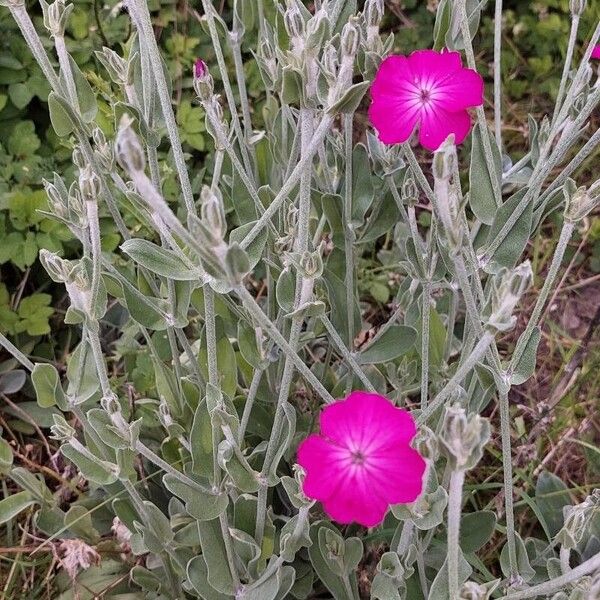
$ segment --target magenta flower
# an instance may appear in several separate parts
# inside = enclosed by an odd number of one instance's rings
[[[398,55],[389,56],[381,64],[371,87],[372,102],[369,111],[370,120],[379,133],[379,139],[386,144],[402,143],[408,140],[417,126],[419,126],[419,141],[427,149],[436,151],[450,134],[455,134],[455,144],[462,143],[470,129],[471,121],[467,108],[481,105],[483,101],[483,80],[476,71],[462,67],[461,57],[459,52],[424,50],[414,52],[408,56]]]
[[[591,54],[591,58],[594,59],[599,59],[600,61],[600,45],[596,45],[593,50]]]
[[[201,78],[205,76],[207,74],[208,68],[205,62],[201,59],[197,59],[195,62],[194,67],[194,74],[195,78]]]
[[[382,522],[390,504],[413,502],[422,491],[425,460],[409,445],[416,432],[415,422],[409,413],[392,405],[386,398],[375,394],[357,391],[350,394],[347,398],[325,407],[320,416],[320,434],[313,434],[303,441],[299,447],[297,460],[306,472],[302,491],[310,498],[321,501],[326,512],[332,519],[340,523],[357,522],[367,527],[374,527]]]

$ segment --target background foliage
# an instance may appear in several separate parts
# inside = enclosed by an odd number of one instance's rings
[[[38,182],[56,171],[72,179],[71,151],[51,129],[46,102],[49,89],[6,9],[0,10],[0,330],[32,356],[48,359],[66,369],[66,358],[77,344],[72,328],[62,326],[67,304],[62,286],[51,281],[37,261],[38,249],[45,248],[72,259],[79,247],[67,229],[39,212],[47,209],[47,198]],[[521,530],[531,533],[542,528],[554,535],[562,525],[557,515],[574,490],[581,497],[600,477],[598,454],[587,427],[578,447],[564,439],[575,437],[586,418],[586,405],[598,390],[593,377],[561,390],[563,371],[570,369],[578,351],[589,349],[578,341],[594,334],[593,323],[551,320],[545,343],[549,346],[537,381],[512,400],[525,406],[518,416],[523,450],[541,458],[545,449],[528,435],[528,429],[549,415],[535,413],[535,398],[540,389],[559,393],[564,408],[552,422],[546,447],[567,446],[580,467],[575,474],[565,464],[558,478],[524,459],[517,472],[524,493],[518,506]],[[507,104],[506,145],[514,156],[525,150],[523,125],[529,112],[538,120],[549,107],[558,87],[569,27],[569,1],[507,2],[503,58],[505,95]],[[164,58],[174,82],[177,118],[197,193],[204,171],[212,172],[212,140],[205,130],[204,111],[193,102],[191,71],[196,56],[214,63],[212,46],[200,20],[200,9],[192,3],[156,2],[151,6]],[[99,121],[108,136],[113,137],[112,106],[117,99],[105,70],[94,52],[105,45],[118,49],[129,40],[129,21],[119,5],[78,2],[69,23],[67,45],[89,82],[99,91]],[[31,472],[43,472],[53,489],[64,486],[65,468],[57,469],[44,432],[37,430],[53,423],[48,412],[37,407],[32,389],[10,358],[3,363],[0,385],[5,400],[1,425],[14,434],[18,463]],[[7,597],[17,598],[32,567],[36,581],[29,591],[32,597],[60,593],[69,598],[69,579],[64,573],[55,580],[48,577],[55,562],[50,554],[28,557],[0,554],[1,565],[9,570],[3,583]],[[431,38],[436,1],[390,2],[383,29],[396,32],[396,51],[410,51]],[[376,323],[399,288],[384,250],[364,253],[358,265],[360,292],[371,322]],[[140,413],[151,430],[159,382],[151,354],[126,338],[120,339],[113,359],[123,360],[138,393],[149,396]],[[575,240],[565,259],[580,282],[600,271],[600,226],[595,217]],[[125,588],[121,581],[131,564],[120,560],[117,546],[107,542],[102,568],[91,568],[82,585],[95,590],[114,584],[113,593]],[[93,519],[81,519],[76,535],[94,544],[107,529],[108,515],[93,497],[84,497],[72,480],[68,482],[79,507],[96,506]],[[245,66],[253,110],[259,124],[265,101],[262,82],[251,54],[245,54]],[[485,484],[496,475],[498,464],[482,464],[471,485],[479,495],[474,502],[480,510],[498,500]],[[529,248],[537,273],[543,274],[554,230],[550,223]],[[485,15],[478,40],[480,72],[489,72],[493,22]],[[494,540],[494,522],[466,543],[475,550],[483,546],[492,564],[500,551]],[[175,198],[174,166],[167,143],[159,151],[166,199]],[[120,241],[111,219],[101,216],[103,251],[112,252]],[[15,527],[7,527],[2,546],[37,543]],[[580,32],[582,40],[600,16],[600,8],[591,3]],[[559,297],[560,307],[571,301],[592,311],[597,308],[588,296],[576,290],[577,298]],[[122,324],[110,311],[106,317],[107,342],[115,339]],[[586,352],[575,368],[586,367],[593,373],[600,357]],[[165,333],[155,332],[152,337],[165,358],[169,354]],[[383,530],[370,539],[375,556],[379,544],[391,536]],[[233,351],[223,334],[221,350],[224,363]],[[377,559],[360,566],[370,578]],[[202,310],[202,294],[195,293],[191,304]],[[428,212],[419,211],[420,225],[428,227]],[[37,14],[36,25],[41,26],[41,12],[32,6],[29,13]],[[229,18],[230,5],[223,2],[223,16]],[[9,483],[2,481],[4,495],[9,496]],[[216,307],[227,318],[227,306]],[[357,126],[357,139],[364,134]],[[229,199],[228,212],[234,211]]]

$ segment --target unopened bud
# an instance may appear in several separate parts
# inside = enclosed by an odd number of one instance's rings
[[[320,251],[318,250],[312,253],[307,251],[303,253],[301,257],[300,256],[299,266],[303,276],[311,279],[319,278],[323,272],[323,263]]]
[[[465,582],[461,587],[458,600],[489,600],[498,586],[500,580],[495,580],[488,583],[478,583],[471,581]]]
[[[105,136],[101,129],[95,128],[92,134],[95,146],[95,154],[97,159],[106,171],[111,171],[114,164],[114,154],[112,144],[107,141]]]
[[[96,51],[95,54],[107,71],[111,80],[116,84],[120,86],[123,86],[127,84],[129,78],[127,61],[113,50],[107,47],[103,47],[102,51]]]
[[[271,41],[267,36],[261,39],[258,50],[258,55],[262,60],[263,64],[271,79],[275,79],[277,72],[277,57]]]
[[[306,50],[311,51],[318,52],[324,41],[329,35],[330,28],[329,17],[324,9],[320,9],[308,22],[306,28]]]
[[[513,328],[516,323],[516,318],[513,314],[516,307],[522,297],[532,284],[533,278],[533,274],[530,261],[528,259],[512,270],[504,269],[500,271],[494,280],[491,301],[491,314],[487,322],[488,326],[497,331],[507,331]]]
[[[589,94],[589,90],[586,85],[574,98],[571,105],[569,106],[568,115],[571,120],[574,122],[585,107],[587,103]],[[591,70],[588,65],[588,69],[591,74]]]
[[[132,122],[129,116],[124,114],[121,118],[116,140],[115,149],[117,159],[119,163],[127,172],[132,173],[143,171],[145,167],[145,158],[143,149],[136,134],[131,126]]]
[[[52,37],[63,37],[66,26],[69,16],[74,8],[72,4],[66,5],[64,0],[57,0],[50,5],[43,0],[39,0],[42,8],[44,25]]]
[[[50,182],[44,179],[42,181],[46,193],[48,197],[50,210],[56,215],[63,218],[66,218],[68,211],[68,192],[65,184],[61,177],[55,172],[53,182]]]
[[[367,0],[365,3],[364,12],[365,22],[368,27],[379,27],[383,17],[385,8],[384,4],[384,0]]]
[[[322,64],[323,72],[329,83],[332,84],[336,82],[339,68],[339,59],[337,50],[333,44],[329,43],[324,50],[322,58]]]
[[[250,265],[248,256],[238,243],[233,243],[228,248],[225,255],[225,266],[229,280],[233,285],[237,285],[241,284],[245,276],[250,270]]]
[[[201,214],[202,220],[205,226],[210,232],[212,237],[217,245],[222,242],[227,228],[224,208],[222,199],[219,192],[214,190],[207,186],[204,186],[201,192]]]
[[[565,199],[565,219],[571,223],[575,223],[586,217],[600,202],[600,180],[596,181],[589,189],[582,187],[577,188],[574,180],[568,179],[563,188],[563,192]]]
[[[455,169],[456,157],[456,148],[454,144],[454,134],[451,134],[440,146],[435,152],[432,166],[434,178],[439,180],[450,181]]]
[[[585,10],[587,4],[587,0],[570,0],[569,7],[570,7],[570,11],[573,16],[581,16]]]
[[[96,201],[101,191],[101,185],[100,180],[96,174],[92,170],[90,165],[88,165],[80,171],[79,180],[79,186],[83,200],[86,201]]]
[[[360,30],[358,20],[356,17],[352,17],[347,24],[343,27],[341,35],[341,42],[340,44],[342,55],[348,57],[354,57],[357,53],[360,41]]]
[[[284,24],[289,37],[293,40],[303,40],[305,33],[305,23],[301,12],[295,0],[287,0],[287,7],[284,16]]]
[[[51,426],[51,437],[59,441],[69,441],[75,437],[75,429],[68,424],[62,415],[57,414],[53,414],[52,417],[53,417],[54,425]]]
[[[70,262],[63,259],[56,254],[46,249],[41,249],[39,253],[39,258],[42,265],[52,280],[57,283],[65,283],[69,278],[69,274],[71,270],[71,266]]]
[[[69,190],[68,201],[69,213],[69,217],[72,222],[80,227],[87,227],[87,212],[82,195],[76,183],[74,181]]]
[[[202,59],[196,59],[194,66],[193,86],[199,99],[203,102],[210,100],[214,95],[214,82],[207,65]]]
[[[490,424],[488,420],[476,414],[467,415],[464,408],[456,403],[446,408],[442,431],[439,437],[440,447],[448,459],[451,467],[456,470],[470,470],[478,463],[482,456],[484,447],[490,439]]]
[[[112,391],[102,397],[100,403],[103,409],[111,416],[121,412],[121,406],[115,393]]]
[[[80,146],[76,145],[72,152],[72,161],[74,165],[78,167],[78,169],[83,169],[87,164],[84,154]]]
[[[402,187],[402,198],[405,203],[409,205],[414,206],[418,201],[419,195],[418,188],[415,181],[411,171],[407,171]]]

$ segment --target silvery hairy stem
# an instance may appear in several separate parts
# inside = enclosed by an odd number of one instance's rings
[[[130,11],[134,16],[133,21],[138,30],[138,34],[142,42],[140,50],[148,52],[154,72],[154,79],[167,129],[182,191],[186,211],[191,214],[196,214],[195,205],[191,186],[183,152],[176,120],[173,110],[170,96],[162,65],[162,61],[154,33],[146,0],[128,0],[127,5]]]
[[[344,249],[346,260],[345,278],[346,298],[346,313],[348,332],[347,348],[352,351],[355,337],[354,326],[354,248],[353,244],[354,240],[354,232],[352,222],[352,190],[353,164],[352,160],[353,138],[353,113],[343,115],[344,148],[345,156],[345,180],[343,209],[344,239]]]
[[[462,503],[462,490],[466,473],[462,469],[452,470],[450,478],[449,496],[448,503],[447,528],[448,533],[447,542],[447,547],[448,589],[450,598],[458,598],[459,586],[458,572],[459,556],[459,540],[460,522]]]
[[[519,363],[524,351],[533,331],[538,324],[543,310],[561,265],[568,244],[575,228],[574,224],[567,221],[565,221],[562,226],[558,242],[554,252],[549,271],[545,277],[543,286],[536,300],[536,303],[525,329],[519,339],[512,357],[509,370],[513,370]]]
[[[494,194],[494,199],[497,206],[502,205],[502,192],[497,180],[494,176],[495,171],[495,167],[491,143],[491,138],[486,119],[484,109],[482,105],[478,105],[476,108],[477,119],[480,130],[484,153],[487,167]],[[457,4],[461,22],[461,31],[465,47],[465,51],[469,68],[476,71],[477,70],[473,48],[469,28],[466,4],[466,0],[460,0]]]
[[[493,70],[494,78],[494,126],[496,143],[499,149],[502,150],[502,76],[501,61],[502,39],[502,24],[503,4],[502,0],[495,0],[494,27],[494,66]]]
[[[600,569],[600,552],[580,565],[572,569],[567,573],[543,583],[531,587],[521,591],[510,593],[503,597],[503,600],[524,600],[541,596],[547,596],[559,591],[564,590],[570,584],[577,581],[585,576],[593,573]]]
[[[232,88],[219,37],[215,20],[215,11],[213,6],[211,0],[202,0],[202,4],[205,14],[211,38],[223,84],[228,105],[231,115],[233,127],[239,143],[243,161],[247,174],[254,179],[252,168],[252,164],[245,141],[237,111],[237,108]]]
[[[260,478],[265,481],[259,490],[255,538],[260,547],[263,538],[266,514],[267,487],[266,477],[271,468],[276,449],[275,445],[280,438],[285,416],[283,407],[289,396],[294,368],[294,364],[290,356],[286,356],[279,392],[273,426],[267,448]],[[311,163],[307,163],[300,179],[299,205],[297,237],[294,243],[294,251],[300,255],[308,251],[311,201],[311,186],[312,174]],[[312,298],[313,280],[305,277],[299,268],[296,278],[296,296],[293,311],[297,311]],[[306,153],[314,130],[313,111],[303,108],[300,112],[301,142],[302,154]],[[289,345],[294,352],[298,349],[302,326],[304,319],[301,314],[293,316],[289,336]]]
[[[15,346],[0,332],[0,344],[3,348],[20,362],[24,367],[30,371],[34,369],[34,363]]]

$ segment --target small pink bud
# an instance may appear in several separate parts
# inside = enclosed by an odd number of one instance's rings
[[[208,68],[205,62],[201,59],[197,59],[195,62],[194,67],[194,74],[195,78],[200,78],[204,77],[207,73],[208,72]]]
[[[600,59],[600,45],[596,45],[591,54],[591,58],[594,59]]]

